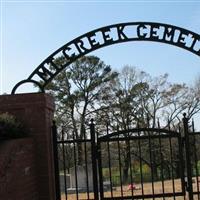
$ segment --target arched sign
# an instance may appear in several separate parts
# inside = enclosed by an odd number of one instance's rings
[[[127,42],[132,41],[149,41],[165,43],[179,47],[189,51],[200,57],[200,35],[191,31],[175,26],[167,24],[147,22],[131,22],[129,23],[124,23],[116,24],[100,28],[87,33],[80,36],[66,44],[57,50],[53,53],[40,64],[31,74],[27,79],[22,81],[15,85],[11,93],[14,94],[19,86],[25,83],[30,82],[35,84],[40,88],[41,92],[45,92],[45,86],[60,72],[68,66],[73,62],[79,58],[93,51],[103,47],[119,43]],[[64,65],[57,65],[54,60],[62,55],[64,59]]]

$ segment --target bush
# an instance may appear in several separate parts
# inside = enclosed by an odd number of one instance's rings
[[[7,113],[2,113],[4,114],[0,114],[0,138],[3,139],[19,138],[27,136],[25,130],[23,126],[14,116]]]

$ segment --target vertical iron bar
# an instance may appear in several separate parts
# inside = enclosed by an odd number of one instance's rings
[[[186,195],[185,186],[185,174],[184,176],[185,163],[183,158],[184,154],[183,155],[183,150],[184,144],[183,146],[184,142],[183,144],[183,139],[181,135],[181,128],[179,125],[179,134],[178,139],[179,153],[180,167],[179,166],[181,177],[181,183],[182,191],[184,195],[184,200],[185,198],[185,193]]]
[[[109,141],[107,141],[108,156],[109,171],[109,174],[110,178],[109,176],[110,180],[110,188],[111,196],[113,199],[113,189],[112,178],[111,165],[111,161],[110,150]],[[107,125],[107,135],[109,135],[109,130]]]
[[[98,158],[98,162],[99,176],[99,185],[100,199],[103,199],[104,198],[104,194],[103,181],[102,168],[102,164],[101,145],[100,141],[98,140],[97,146]]]
[[[161,165],[161,172],[162,186],[163,199],[165,200],[164,193],[165,195],[165,191],[164,178],[163,167],[164,165],[163,160],[162,145],[161,139],[162,135],[161,137],[160,126],[160,122],[158,121],[159,136],[159,149],[160,153]]]
[[[90,126],[91,142],[91,147],[92,153],[91,151],[92,157],[92,163],[93,179],[93,185],[94,199],[97,200],[99,199],[98,188],[98,182],[97,165],[97,140],[95,130],[94,120],[92,118],[91,120]]]
[[[170,135],[169,139],[170,149],[170,158],[171,168],[172,182],[173,196],[174,200],[176,199],[175,194],[175,189],[174,176],[173,161],[173,155],[172,144],[172,140]],[[168,128],[170,132],[170,123],[168,120]]]
[[[197,164],[198,164],[197,156],[196,152],[197,152],[196,146],[195,135],[194,136],[194,150],[195,164],[196,178],[196,184],[197,190],[196,190],[198,194],[197,193],[198,199],[199,200],[200,200],[200,196],[199,183],[198,176],[199,172]]]
[[[120,179],[120,183],[121,193],[121,197],[123,197],[123,190],[122,179],[121,166],[121,160],[120,149],[119,136],[118,134],[117,146],[118,144],[118,153],[119,163],[119,167]]]
[[[154,180],[153,167],[152,158],[152,154],[151,150],[152,152],[151,138],[150,132],[148,130],[148,141],[149,149],[150,159],[151,171],[151,175],[152,187],[152,191],[153,199],[155,199],[154,196],[155,192],[154,194]]]
[[[187,180],[188,186],[187,188],[188,192],[189,200],[193,200],[193,194],[192,177],[191,161],[190,154],[190,147],[189,134],[188,123],[189,119],[187,118],[186,117],[186,113],[184,113],[183,116],[184,116],[183,119],[184,130],[185,142],[186,160],[187,174]]]
[[[142,162],[142,158],[141,160],[142,156],[141,149],[141,144],[140,139],[139,137],[138,143],[139,147],[139,151],[140,165],[140,172],[141,182],[142,192],[143,200],[144,200],[144,186],[143,183],[144,185],[143,180],[143,175]],[[140,133],[138,130],[138,135],[140,138]],[[137,128],[139,129],[139,124],[138,122]]]
[[[170,147],[170,156],[171,168],[172,172],[171,170],[172,180],[173,194],[173,196],[174,200],[176,199],[175,196],[175,190],[174,175],[173,162],[173,158],[172,143],[171,136],[169,137]]]
[[[73,142],[74,156],[74,161],[75,169],[74,167],[75,171],[75,176],[76,190],[76,199],[78,200],[79,199],[78,184],[77,169],[76,151],[75,140],[75,134],[73,130]],[[77,144],[78,146],[78,141]]]
[[[199,186],[199,182],[198,178],[199,174],[198,164],[197,155],[196,140],[194,132],[195,132],[194,127],[194,122],[192,119],[192,127],[193,139],[194,143],[193,146],[194,144],[194,149],[195,163],[196,178],[197,192],[199,193],[197,194],[198,198],[198,200],[200,200],[200,193]]]
[[[88,176],[88,171],[87,156],[87,151],[86,147],[87,149],[86,141],[86,137],[85,126],[84,128],[84,135],[83,133],[84,139],[84,147],[85,161],[85,165],[86,179],[87,194],[87,196],[88,200],[90,199],[89,194],[89,184],[88,181],[89,183],[88,179],[89,181]]]
[[[66,168],[65,157],[65,153],[64,138],[64,132],[62,128],[62,133],[61,131],[62,135],[62,138],[61,136],[62,140],[62,151],[63,161],[64,175],[64,182],[65,192],[65,196],[66,200],[67,200],[67,190],[66,175]]]
[[[52,132],[53,145],[54,161],[55,178],[55,186],[56,196],[56,200],[61,200],[60,184],[59,175],[59,169],[58,154],[57,139],[57,129],[55,121],[53,121]]]
[[[131,155],[130,141],[130,134],[128,131],[128,142],[129,156],[129,164],[130,170],[131,184],[131,188],[132,198],[134,194],[133,189],[133,178],[132,171],[132,167],[131,162],[132,164]]]

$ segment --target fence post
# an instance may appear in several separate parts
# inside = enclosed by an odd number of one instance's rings
[[[189,119],[186,117],[186,113],[184,113],[183,116],[184,116],[183,119],[184,130],[185,144],[186,161],[187,177],[187,188],[189,200],[193,200],[193,194],[192,177],[192,168],[191,168],[190,147],[189,134],[188,123]]]
[[[97,137],[96,137],[94,121],[95,120],[91,119],[90,127],[91,141],[91,146],[92,162],[93,178],[93,187],[94,195],[94,199],[97,200],[99,199],[98,190],[98,182],[97,165]]]
[[[52,131],[53,145],[54,160],[54,164],[55,178],[55,184],[56,196],[56,200],[61,200],[60,187],[59,171],[58,155],[57,139],[57,127],[55,121],[53,121]]]

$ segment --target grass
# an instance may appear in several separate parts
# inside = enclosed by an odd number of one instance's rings
[[[167,180],[163,182],[164,186],[164,189],[165,193],[181,192],[181,180],[179,179],[177,179],[172,182],[172,180]],[[123,195],[124,196],[128,196],[132,195],[132,191],[128,190],[128,185],[124,185],[121,191],[121,187],[116,187],[114,191],[113,189],[113,197],[119,197]],[[162,182],[160,181],[153,183],[154,185],[154,193],[157,194],[162,194],[163,192]],[[152,183],[148,183],[144,183],[143,186],[143,190],[144,194],[152,194]],[[137,184],[137,187],[141,189],[138,189],[133,191],[133,196],[136,195],[142,195],[142,188],[140,184]],[[86,193],[81,193],[78,195],[78,199],[81,200],[88,200],[88,194]],[[67,200],[77,200],[77,198],[76,194],[71,194],[67,195]],[[175,197],[177,198],[171,197],[165,198],[165,200],[182,200],[185,198],[182,196],[180,197]],[[104,196],[107,197],[111,197],[111,193],[109,190],[108,192],[104,192]],[[193,190],[196,191],[197,191],[197,183],[196,180],[194,184],[193,182]],[[93,193],[89,193],[89,199],[93,199]],[[198,196],[196,195],[194,195],[194,200],[198,200]],[[62,200],[66,200],[66,198],[64,194],[62,196]],[[160,200],[162,199],[163,200],[163,198],[157,198],[156,199]],[[199,191],[200,189],[200,182],[199,183]],[[174,183],[174,192],[173,189],[173,185]],[[200,177],[199,176],[199,181],[200,181]],[[186,200],[188,199],[186,196]]]

